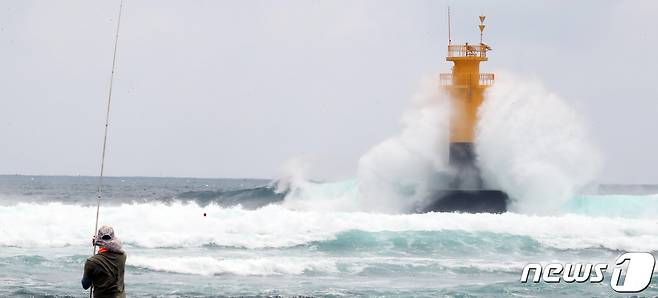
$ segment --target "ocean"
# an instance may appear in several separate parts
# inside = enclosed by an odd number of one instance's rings
[[[583,296],[594,297],[620,295],[611,290],[609,273],[602,283],[523,283],[519,281],[523,267],[529,263],[609,263],[611,267],[622,252],[649,252],[658,257],[658,194],[651,194],[656,189],[618,186],[572,197],[557,214],[545,215],[512,213],[496,214],[467,214],[449,213],[397,214],[356,211],[329,211],[321,207],[298,209],[282,204],[286,196],[277,192],[271,181],[255,179],[218,179],[111,177],[107,179],[99,223],[113,225],[128,254],[125,278],[128,297],[192,297],[225,296],[268,297],[274,296],[357,297],[485,297]],[[0,297],[82,297],[89,294],[81,288],[82,267],[92,251],[91,238],[94,233],[96,179],[91,177],[22,176],[0,176]],[[332,191],[331,187],[352,188],[357,184],[349,182],[326,184],[316,182],[319,191]],[[653,280],[642,296],[658,296],[658,269],[654,269]]]

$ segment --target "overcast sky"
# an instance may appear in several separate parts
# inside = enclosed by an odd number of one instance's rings
[[[494,49],[483,71],[505,70],[541,80],[547,89],[568,100],[582,113],[606,159],[601,182],[658,183],[658,36],[655,17],[658,5],[655,1],[199,1],[125,0],[115,81],[106,174],[119,176],[254,177],[275,178],[286,161],[299,156],[312,156],[322,177],[339,177],[353,174],[358,158],[373,145],[398,131],[400,115],[423,77],[450,70],[445,58],[447,39],[446,8],[449,3],[453,14],[453,42],[478,41],[477,14],[488,15],[485,39]],[[48,1],[2,0],[0,14],[0,174],[34,174],[97,175],[117,13],[119,1]]]

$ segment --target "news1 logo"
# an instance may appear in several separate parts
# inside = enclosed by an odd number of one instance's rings
[[[620,293],[637,293],[646,289],[649,285],[651,281],[656,261],[652,254],[648,253],[635,253],[625,253],[618,257],[615,264],[610,281],[612,289]],[[604,279],[604,273],[608,268],[608,264],[559,264],[555,263],[549,264],[543,267],[540,264],[532,263],[525,266],[523,269],[520,281],[523,283],[527,283],[531,270],[535,269],[532,282],[538,284],[542,278],[547,283],[558,283],[562,281],[569,283],[583,283],[589,280],[592,283],[601,283]],[[625,270],[620,266],[628,262],[628,264]],[[622,282],[622,273],[624,273],[625,277]],[[592,277],[592,270],[594,274]]]

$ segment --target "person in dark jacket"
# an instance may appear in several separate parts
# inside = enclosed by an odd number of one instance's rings
[[[84,267],[84,271],[82,281],[82,288],[87,289],[92,286],[93,296],[98,297],[125,298],[124,275],[126,255],[122,248],[122,242],[115,236],[113,228],[109,226],[102,226],[98,231],[97,235],[93,239],[93,245],[98,246],[99,249],[97,254],[87,259]]]

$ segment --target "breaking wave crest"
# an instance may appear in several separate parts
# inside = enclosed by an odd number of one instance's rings
[[[424,246],[447,252],[466,249],[469,242],[486,241],[473,247],[498,247],[514,250],[515,243],[527,247],[539,246],[560,249],[603,248],[613,250],[654,251],[658,245],[658,235],[654,232],[658,223],[654,214],[643,219],[632,218],[598,217],[574,214],[555,216],[534,216],[510,213],[500,214],[472,214],[438,213],[394,215],[357,212],[292,211],[279,205],[269,205],[256,210],[247,210],[239,207],[225,208],[212,204],[202,207],[194,203],[182,204],[145,203],[102,207],[100,223],[112,223],[121,239],[128,245],[147,248],[201,247],[210,245],[254,249],[277,248],[290,248],[302,245],[316,245],[321,249],[349,249],[358,250],[360,245],[400,245],[402,251],[411,252]],[[9,246],[31,248],[89,245],[96,208],[56,203],[40,204],[20,203],[12,206],[0,206],[0,246]],[[656,209],[656,198],[649,197],[645,207]]]
[[[128,260],[127,265],[139,269],[185,274],[202,275],[223,275],[227,274],[245,276],[318,275],[344,274],[359,275],[387,275],[396,276],[403,273],[442,275],[446,272],[473,274],[484,272],[509,272],[516,273],[524,264],[523,262],[476,259],[467,264],[454,260],[419,257],[415,258],[374,257],[368,258],[354,258],[326,257],[322,258],[304,257],[265,257],[243,258],[201,257],[148,257],[134,256]]]

